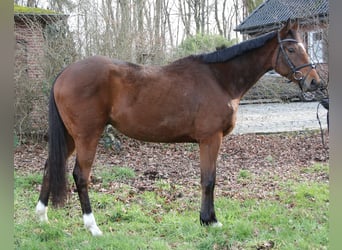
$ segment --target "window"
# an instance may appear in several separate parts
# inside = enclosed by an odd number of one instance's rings
[[[324,52],[325,54],[324,45],[323,32],[321,31],[311,31],[313,32],[308,32],[308,40],[307,38],[308,46],[308,54],[310,55],[311,59],[314,63],[324,63]]]
[[[323,35],[322,32],[316,32],[314,33],[313,34],[313,41],[316,42],[317,41],[321,41],[323,39]]]

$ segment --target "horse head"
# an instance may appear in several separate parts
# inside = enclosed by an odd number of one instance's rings
[[[282,75],[286,77],[290,80],[298,84],[302,91],[312,91],[317,90],[321,83],[321,80],[317,73],[315,65],[311,63],[298,31],[299,26],[298,21],[293,22],[289,19],[284,27],[279,30],[277,35],[278,45],[276,50],[272,59],[272,65],[275,71]]]

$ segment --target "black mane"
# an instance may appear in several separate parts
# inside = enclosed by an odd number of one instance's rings
[[[262,46],[268,41],[274,37],[278,33],[274,32],[271,32],[266,34],[240,43],[227,48],[222,49],[209,53],[202,54],[194,56],[195,57],[206,63],[218,63],[225,62],[242,54],[251,50],[258,48]]]

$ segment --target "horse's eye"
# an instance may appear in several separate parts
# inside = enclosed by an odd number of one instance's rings
[[[289,54],[290,53],[294,53],[295,51],[295,49],[291,47],[289,48],[288,49]]]

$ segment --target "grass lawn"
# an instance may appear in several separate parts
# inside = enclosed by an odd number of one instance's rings
[[[90,197],[97,222],[104,235],[100,237],[92,237],[90,233],[84,229],[77,193],[71,195],[65,207],[61,209],[48,208],[49,224],[40,224],[34,214],[35,205],[38,199],[41,175],[36,173],[30,174],[22,174],[15,171],[14,210],[15,233],[15,249],[169,249],[327,249],[328,243],[328,219],[329,191],[327,182],[297,182],[290,180],[280,183],[280,189],[275,192],[274,199],[237,199],[226,197],[216,197],[215,205],[217,217],[223,225],[223,228],[202,227],[199,222],[200,188],[180,186],[169,183],[165,180],[158,180],[155,184],[155,191],[138,191],[122,181],[134,177],[134,171],[120,167],[113,171],[103,170],[103,173],[96,172],[98,176],[104,176],[96,180],[101,183],[102,190],[94,187],[90,189]],[[329,171],[327,166],[323,164],[317,164],[311,169],[325,174]],[[241,177],[248,181],[254,181],[245,173],[241,173]]]

